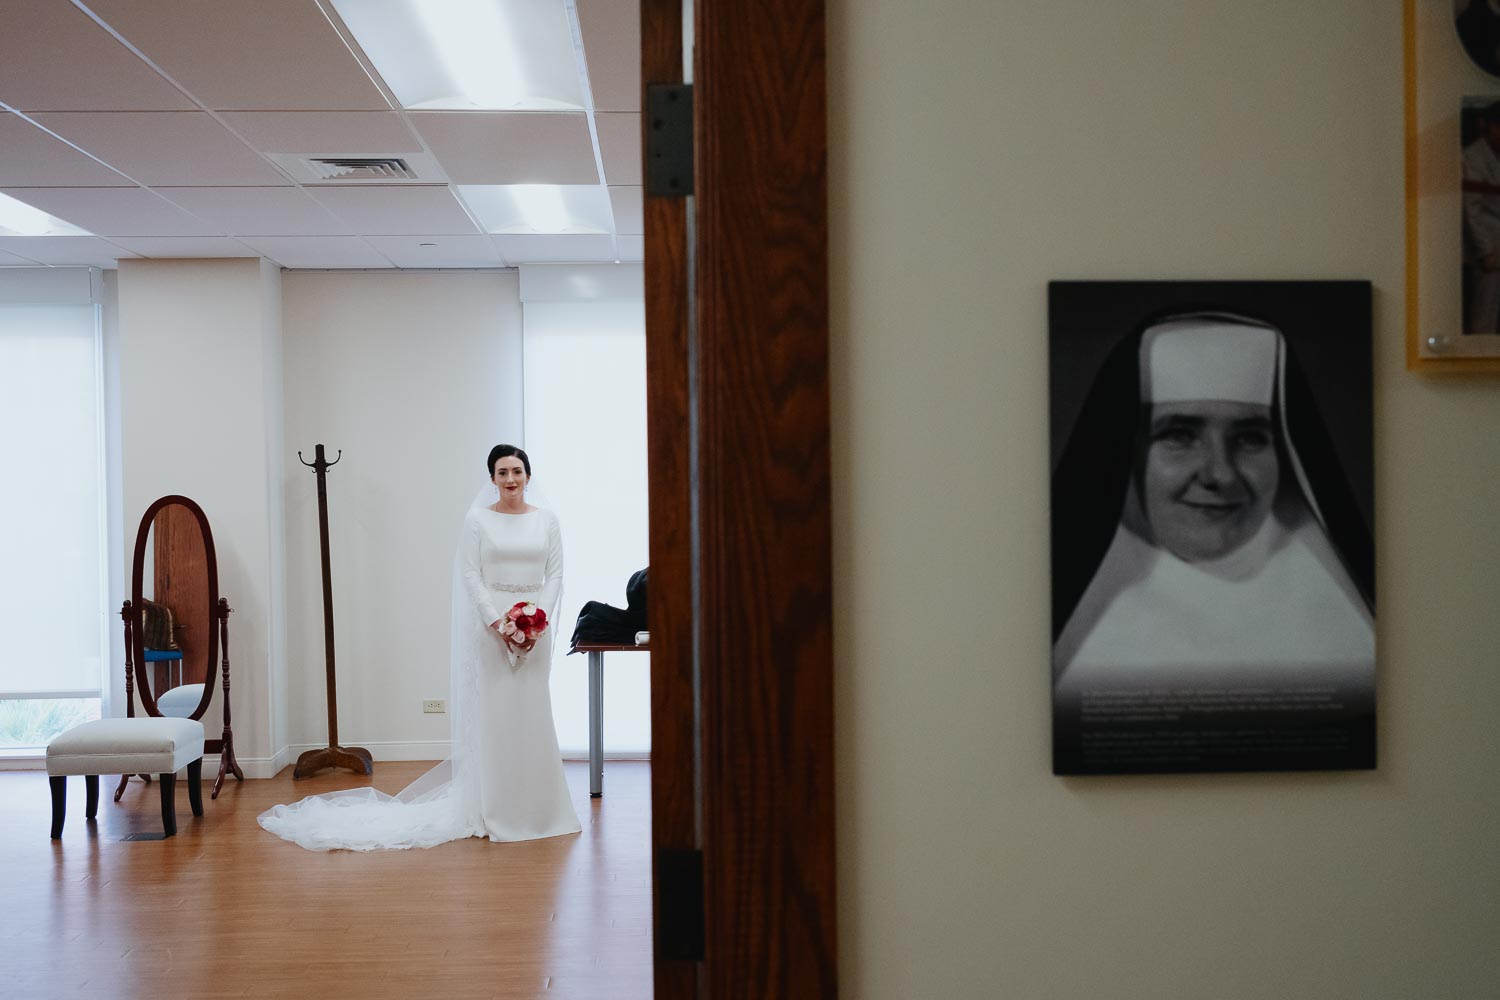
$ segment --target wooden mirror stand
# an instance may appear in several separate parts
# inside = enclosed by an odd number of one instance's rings
[[[147,717],[177,716],[202,721],[214,694],[213,663],[219,653],[223,724],[221,738],[205,739],[204,752],[220,754],[220,766],[210,797],[216,799],[228,773],[243,781],[243,772],[236,761],[231,724],[229,647],[227,625],[231,607],[218,593],[216,556],[207,519],[198,504],[183,496],[171,495],[157,499],[144,514],[135,540],[132,574],[132,596],[120,609],[124,627],[127,717],[134,717],[137,693]],[[165,630],[155,621],[151,631],[167,635],[152,639],[159,646],[165,642],[172,651],[148,647],[144,616],[148,607],[183,624]],[[176,697],[165,711],[162,702],[174,691],[190,693],[189,704]],[[114,797],[118,802],[131,776],[123,775]],[[176,662],[179,685],[174,688],[169,674]],[[148,598],[146,575],[148,565],[152,576]],[[187,637],[178,649],[177,635]],[[139,775],[148,784],[151,777]],[[201,684],[201,695],[193,685]]]

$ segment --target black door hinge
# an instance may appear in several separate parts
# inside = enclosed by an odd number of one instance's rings
[[[661,849],[657,854],[658,906],[656,941],[659,958],[665,960],[703,961],[704,950],[703,856],[701,850]]]
[[[648,84],[646,96],[646,194],[652,196],[681,197],[693,194],[693,137],[692,84],[673,83],[669,84]]]

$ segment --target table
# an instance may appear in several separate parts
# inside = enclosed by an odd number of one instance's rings
[[[603,735],[603,666],[604,654],[608,652],[649,652],[649,645],[595,643],[577,643],[569,652],[586,652],[588,656],[589,712],[589,754],[590,794],[592,798],[602,797]]]

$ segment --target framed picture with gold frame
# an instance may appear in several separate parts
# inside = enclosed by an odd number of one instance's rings
[[[1407,368],[1426,373],[1500,373],[1500,0],[1403,0],[1404,25],[1407,333]]]

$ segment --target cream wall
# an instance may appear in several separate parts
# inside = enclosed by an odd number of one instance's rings
[[[1403,370],[1401,5],[1360,0],[1146,0],[1132,4],[829,1],[829,70],[840,959],[843,995],[866,998],[1491,998],[1500,994],[1499,691],[1496,551],[1500,551],[1500,383],[1421,379]],[[1370,278],[1374,283],[1381,767],[1370,773],[1056,779],[1049,772],[1046,283],[1051,278]],[[897,606],[927,624],[919,636],[887,627]]]
[[[279,270],[263,260],[241,259],[184,261],[122,260],[117,277],[118,319],[110,338],[118,343],[122,536],[128,588],[128,562],[141,516],[152,501],[166,494],[182,494],[199,503],[209,520],[217,556],[219,589],[234,611],[229,620],[233,723],[236,754],[248,777],[264,777],[274,773],[272,737],[280,704],[272,698],[273,681],[284,658],[280,572],[280,362]],[[217,737],[223,711],[218,692],[204,720],[210,737]]]
[[[451,560],[465,509],[484,481],[485,456],[496,442],[523,440],[521,309],[516,272],[288,272],[283,275],[285,421],[283,457],[286,503],[288,698],[287,760],[327,740],[324,641],[316,479],[297,459],[298,449],[311,462],[316,443],[325,443],[330,461],[342,448],[343,458],[327,473],[341,743],[369,748],[377,759],[438,759],[447,755],[450,716],[421,713],[423,699],[448,699]]]

